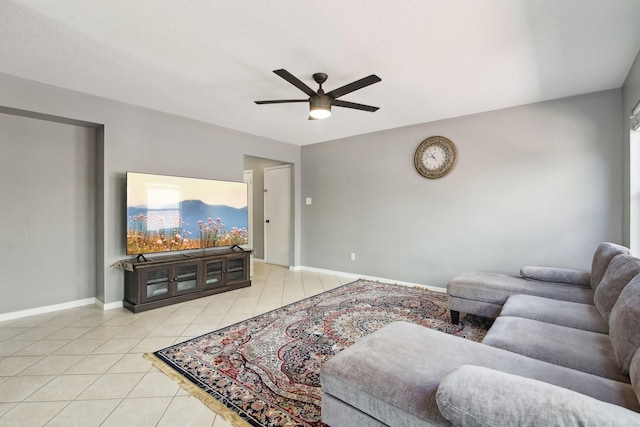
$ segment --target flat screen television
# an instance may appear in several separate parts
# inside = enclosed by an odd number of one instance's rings
[[[248,188],[247,183],[127,172],[126,176],[127,188],[127,224],[126,251],[127,255],[137,255],[239,245],[248,244]]]

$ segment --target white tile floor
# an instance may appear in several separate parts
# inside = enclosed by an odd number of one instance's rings
[[[228,427],[229,423],[182,390],[175,382],[157,370],[143,357],[143,353],[155,351],[173,344],[223,327],[352,281],[351,278],[292,271],[286,268],[255,262],[252,287],[199,299],[137,314],[121,309],[105,311],[89,306],[7,321],[0,323],[0,426],[62,426],[103,427],[124,426],[190,426]]]

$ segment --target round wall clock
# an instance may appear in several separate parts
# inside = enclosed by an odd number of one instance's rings
[[[457,153],[455,145],[447,138],[440,136],[433,136],[423,140],[416,150],[414,157],[414,164],[418,173],[427,178],[432,179],[440,178],[448,174],[455,166],[457,159]]]

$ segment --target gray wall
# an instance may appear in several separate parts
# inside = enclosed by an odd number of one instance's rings
[[[553,265],[588,269],[595,246],[603,240],[618,242],[622,241],[622,181],[621,90],[602,92],[385,131],[302,147],[302,198],[313,197],[313,205],[302,205],[303,240],[302,265],[444,287],[449,279],[464,271],[480,270],[516,273],[523,264]],[[432,135],[446,136],[456,144],[459,157],[457,165],[451,174],[439,180],[427,180],[416,172],[413,165],[414,151],[421,141]],[[356,252],[356,261],[350,261],[350,252]]]
[[[624,210],[625,214],[623,223],[624,229],[623,233],[624,237],[624,243],[629,246],[634,251],[640,251],[640,182],[637,181],[637,177],[640,173],[640,157],[630,155],[630,147],[633,143],[636,154],[640,148],[640,131],[634,132],[630,131],[630,122],[629,117],[632,109],[640,100],[640,52],[636,58],[622,88],[623,118],[623,129],[622,134],[623,140],[624,158],[630,160],[624,162],[625,187],[624,188]],[[630,168],[634,168],[636,180],[636,182],[630,184]]]
[[[0,73],[0,106],[59,116],[104,125],[104,133],[98,136],[97,161],[96,169],[101,176],[97,176],[96,203],[97,234],[95,295],[107,304],[120,302],[123,297],[123,272],[109,266],[125,256],[125,171],[132,171],[242,181],[244,155],[274,159],[299,166],[300,148],[295,146],[196,121],[34,82]],[[295,231],[294,262],[300,263],[300,214],[299,191],[294,194],[295,206],[294,227]],[[33,172],[45,178],[58,173],[54,168]],[[48,250],[52,253],[59,250],[54,242],[48,242]],[[299,190],[300,174],[298,166],[294,176]],[[53,153],[51,163],[60,160],[61,153]]]
[[[0,113],[0,223],[2,227],[0,266],[2,277],[0,288],[3,296],[0,300],[0,313],[4,313],[95,297],[96,241],[96,199],[95,195],[96,129]]]
[[[105,304],[121,302],[123,294],[123,273],[109,266],[124,257],[125,199],[125,171],[136,171],[241,181],[245,155],[294,164],[294,264],[337,270],[441,286],[454,275],[472,269],[515,272],[523,264],[551,264],[586,268],[596,243],[603,240],[622,241],[623,135],[621,131],[622,98],[620,89],[420,125],[303,147],[298,147],[183,118],[0,74],[0,107],[10,107],[104,125],[96,134],[95,194],[96,219],[95,280],[86,288],[78,289],[60,279],[61,288],[30,305],[34,307],[87,297],[87,288]],[[412,161],[415,148],[426,136],[443,135],[452,139],[459,149],[459,163],[451,175],[436,181],[425,180],[414,171]],[[54,166],[29,170],[33,176],[46,181],[61,174]],[[624,92],[625,96],[637,96],[637,62]],[[63,253],[53,239],[42,244],[48,254]],[[51,165],[60,164],[66,154],[55,150],[49,153]],[[16,161],[13,171],[26,169],[27,162]],[[304,205],[304,197],[313,197],[313,205]],[[357,261],[349,261],[349,253],[356,252]],[[7,237],[0,238],[6,250]]]
[[[267,167],[282,165],[284,162],[247,156],[244,162],[244,170],[253,170],[253,222],[252,226],[253,240],[253,246],[255,258],[264,260],[264,169]]]

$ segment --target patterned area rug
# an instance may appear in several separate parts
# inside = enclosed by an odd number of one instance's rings
[[[345,348],[388,323],[400,320],[407,321],[472,340],[481,341],[490,325],[480,317],[464,316],[458,325],[452,325],[449,320],[447,295],[423,289],[363,280],[354,282],[239,323],[147,355],[161,370],[180,382],[182,386],[236,426],[323,427],[320,410],[321,403],[320,370],[323,363]]]

